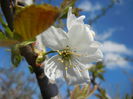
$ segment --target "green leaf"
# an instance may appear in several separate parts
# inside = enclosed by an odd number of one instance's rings
[[[3,19],[1,13],[0,16],[0,22],[5,31],[6,36],[9,38],[13,38],[13,33],[10,29],[6,23]]]
[[[99,74],[98,77],[102,80],[104,81],[105,80],[102,74]]]
[[[34,73],[34,70],[32,66],[30,66],[28,67],[31,73]]]
[[[96,65],[97,69],[103,69],[104,67],[103,63],[102,62],[98,62]]]
[[[6,39],[6,35],[5,37],[4,33],[0,32],[0,39],[3,39],[1,40]]]
[[[18,67],[20,63],[22,60],[22,56],[20,54],[18,45],[15,45],[15,46],[11,48],[11,60],[14,67]]]
[[[98,73],[101,73],[106,72],[102,69],[97,70]]]

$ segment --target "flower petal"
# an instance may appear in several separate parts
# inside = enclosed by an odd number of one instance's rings
[[[59,60],[59,55],[58,57],[57,55],[52,57],[43,64],[45,64],[44,71],[47,77],[52,80],[55,80],[56,78],[63,77],[64,67],[63,69],[63,64],[60,62],[59,62],[58,58]]]
[[[86,30],[88,34],[90,40],[93,41],[94,41],[95,32],[91,29],[90,25],[87,25],[86,23]]]
[[[89,80],[90,80],[88,71],[86,70],[85,69],[86,66],[83,64],[79,62],[74,60],[73,62],[72,60],[72,64],[77,67],[73,68],[68,68],[68,70],[65,70],[64,66],[65,67],[58,59],[61,57],[57,56],[53,56],[53,57],[49,59],[49,60],[45,62],[45,65],[44,70],[47,77],[52,80],[56,80],[54,79],[61,77],[59,78],[63,78],[64,77],[67,82],[68,85],[83,84],[87,83]]]
[[[72,15],[72,7],[70,7],[68,12],[67,21],[67,27],[69,31],[71,27],[75,24],[84,24],[83,19],[84,21],[85,16],[81,16],[77,18],[76,17],[73,13]]]
[[[85,70],[85,65],[75,60],[76,61],[72,61],[74,66],[76,66],[72,68],[68,68],[66,75],[66,78],[65,78],[69,86],[70,85],[83,84],[88,83],[90,79],[89,74],[87,70]]]
[[[79,25],[73,25],[69,31],[68,30],[68,35],[70,43],[70,47],[74,48],[76,50],[83,50],[84,51],[85,49],[86,51],[89,45],[92,41],[90,39],[88,35],[88,32],[86,30],[86,26],[81,24],[77,24]]]
[[[42,50],[42,51],[46,52],[45,49],[45,47],[43,43],[42,42],[42,36],[38,36],[36,39],[36,44],[35,48],[36,46],[38,50]]]
[[[67,41],[67,36],[65,32],[66,31],[64,31],[60,28],[56,28],[52,26],[53,27],[51,27],[47,30],[41,34],[37,36],[37,39],[41,39],[42,43],[43,44],[48,47],[54,50],[59,50],[60,48],[60,50],[64,48],[65,47],[66,47],[67,43],[66,39]]]
[[[95,53],[85,56],[80,57],[76,56],[75,58],[80,61],[80,62],[84,64],[88,64],[90,62],[95,62],[102,61],[103,55],[103,54],[99,48]]]
[[[93,41],[92,43],[87,45],[86,48],[82,49],[84,48],[80,48],[76,49],[76,52],[75,56],[79,57],[83,57],[90,56],[94,55],[101,46],[101,43],[97,42],[98,41]],[[77,55],[76,56],[76,54],[77,54]]]

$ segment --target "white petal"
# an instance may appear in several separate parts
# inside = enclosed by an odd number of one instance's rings
[[[73,13],[72,15],[72,7],[70,7],[68,12],[67,19],[67,27],[69,31],[71,27],[76,24],[84,24],[83,19],[84,21],[85,16],[81,16],[77,18],[76,17]]]
[[[78,24],[80,25],[73,25],[73,26],[68,32],[68,34],[70,42],[71,47],[74,48],[78,49],[78,48],[82,49],[86,49],[90,42],[88,35],[85,29],[84,25]]]
[[[74,68],[68,68],[66,76],[66,78],[65,78],[69,86],[70,85],[83,84],[85,84],[89,82],[90,80],[89,74],[87,70],[85,70],[85,65],[77,61],[74,61],[72,62],[74,66],[77,66]]]
[[[54,50],[64,49],[62,48],[66,47],[67,43],[66,39],[67,41],[67,36],[65,32],[66,31],[61,30],[63,29],[57,28],[56,28],[52,26],[53,27],[51,27],[47,30],[41,34],[37,36],[37,39],[41,38],[43,40],[41,40],[43,45],[44,45]]]
[[[33,4],[33,0],[25,0],[25,2],[28,6],[29,5]]]
[[[91,56],[87,56],[90,63],[91,61],[94,62],[102,61],[103,57],[103,54],[101,50],[99,49],[95,52],[97,53],[95,53]]]
[[[36,36],[36,43],[37,43],[35,47],[38,47],[36,48],[45,52],[45,47],[43,43],[42,42],[42,36],[38,36],[37,38]]]
[[[103,57],[103,54],[99,48],[95,53],[85,56],[80,57],[76,56],[75,58],[81,62],[81,63],[86,64],[90,63],[91,62],[95,62],[102,61]]]
[[[27,4],[25,5],[29,5],[33,4],[33,0],[17,0],[17,2],[21,2]]]
[[[93,42],[87,45],[86,48],[82,49],[84,48],[79,48],[75,50],[77,54],[77,58],[78,56],[82,57],[86,56],[90,56],[94,55],[101,46],[102,45],[98,42],[94,41]],[[76,55],[75,54],[75,56],[76,56]]]
[[[88,56],[88,55],[92,55],[96,53],[97,50],[101,47],[101,43],[97,42],[98,41],[94,41],[90,44],[89,45],[87,51],[81,52],[84,53]]]
[[[68,68],[67,72],[64,67],[65,67],[58,59],[61,57],[55,56],[51,58],[47,61],[45,63],[44,71],[47,77],[52,80],[56,80],[54,79],[61,77],[59,78],[63,78],[64,77],[68,84],[68,85],[83,84],[88,83],[90,79],[89,76],[89,74],[87,70],[85,70],[85,65],[84,65],[81,63],[77,61],[73,61],[72,63],[75,67],[76,65],[76,68]]]
[[[44,70],[45,74],[49,79],[54,80],[57,78],[62,77],[63,77],[64,70],[63,65],[58,59],[59,59],[59,56],[54,56],[49,59],[50,60],[45,61],[44,65],[45,63]]]
[[[86,30],[88,33],[89,39],[92,41],[94,41],[95,32],[93,31],[89,25],[86,25]]]

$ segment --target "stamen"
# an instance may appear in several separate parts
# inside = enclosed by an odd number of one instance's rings
[[[77,52],[72,51],[70,47],[68,46],[66,46],[66,48],[62,50],[57,50],[57,51],[59,55],[60,56],[62,57],[58,59],[59,61],[65,65],[65,69],[67,72],[68,68],[76,68],[76,66],[72,64],[72,59],[71,61],[72,55],[79,56],[79,57],[82,55],[75,53]]]
[[[79,54],[78,54],[74,52],[69,52],[72,54],[80,57],[81,56],[83,55]]]
[[[57,50],[57,51],[59,54],[60,55],[61,55],[61,51]]]
[[[62,64],[64,61],[60,58],[58,58],[58,62],[59,60]]]

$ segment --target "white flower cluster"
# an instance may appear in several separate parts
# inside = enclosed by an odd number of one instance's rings
[[[57,28],[53,26],[52,25],[49,29],[38,36],[37,35],[37,40],[39,40],[39,42],[41,38],[41,44],[42,44],[50,48],[55,51],[57,51],[58,55],[56,55],[50,58],[46,61],[45,62],[44,70],[47,77],[50,79],[54,80],[59,77],[64,77],[68,84],[71,85],[78,84],[82,84],[89,81],[90,79],[89,74],[87,68],[87,64],[91,63],[89,62],[94,62],[101,61],[103,55],[100,49],[98,48],[102,45],[98,42],[94,41],[94,39],[95,33],[91,30],[89,25],[85,24],[84,24],[83,20],[85,17],[86,16],[81,16],[77,18],[76,18],[74,14],[72,14],[72,8],[70,7],[68,12],[67,21],[67,25],[68,31],[67,33],[63,30],[61,28]]]

